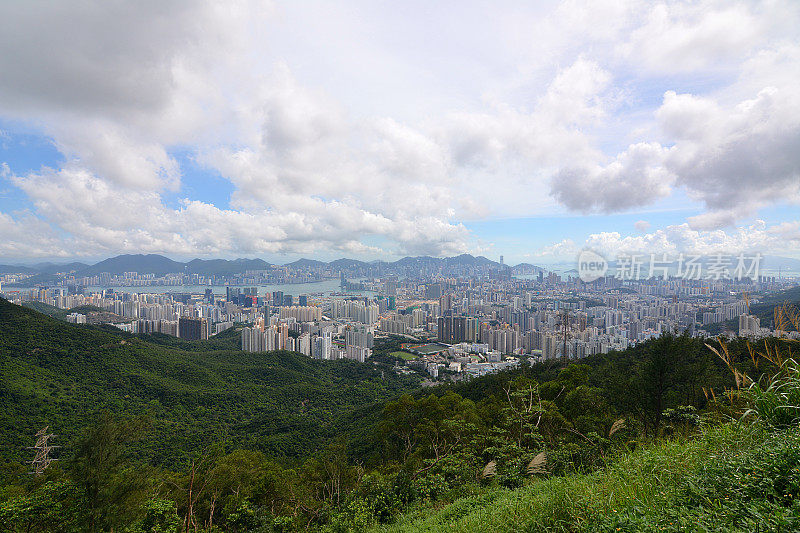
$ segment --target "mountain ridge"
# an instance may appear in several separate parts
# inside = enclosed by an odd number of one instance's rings
[[[500,267],[500,263],[484,257],[467,254],[445,257],[419,256],[407,256],[393,261],[381,260],[365,261],[343,257],[331,261],[303,258],[281,265],[270,263],[260,258],[214,259],[195,258],[184,262],[174,260],[159,254],[121,254],[90,264],[77,261],[66,263],[45,262],[33,264],[0,264],[0,274],[26,273],[40,276],[43,282],[58,273],[73,272],[78,276],[89,276],[105,272],[116,274],[132,271],[162,275],[168,273],[183,273],[207,275],[223,275],[244,272],[248,270],[263,270],[276,267],[303,269],[329,268],[338,269],[370,268],[381,269],[416,267],[445,267],[449,266]],[[787,274],[800,270],[800,259],[766,255],[762,257],[761,268],[772,270],[783,269]],[[547,272],[560,265],[574,265],[570,262],[555,263],[549,267],[523,262],[515,265],[501,265],[510,268],[514,274]],[[616,261],[609,261],[610,266],[615,266]]]
[[[415,256],[407,256],[391,262],[382,260],[370,262],[347,258],[341,258],[326,262],[314,259],[302,258],[284,265],[274,265],[259,258],[217,259],[202,259],[196,258],[186,262],[176,261],[159,254],[122,254],[102,260],[92,265],[76,262],[61,265],[54,263],[42,263],[31,266],[0,265],[0,273],[34,273],[37,280],[48,281],[58,272],[73,272],[77,276],[91,276],[106,272],[110,274],[122,274],[126,272],[136,272],[143,274],[164,275],[170,273],[181,273],[207,275],[229,275],[254,270],[265,270],[276,267],[287,267],[301,269],[330,268],[336,270],[363,269],[374,269],[467,267],[501,268],[501,264],[485,257],[465,254],[449,257]],[[541,270],[545,268],[525,263],[517,266]]]

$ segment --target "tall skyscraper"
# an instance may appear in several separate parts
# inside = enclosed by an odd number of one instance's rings
[[[240,293],[240,289],[236,288],[226,287],[226,301],[236,303],[238,304],[238,301]]]
[[[477,319],[461,316],[445,316],[438,318],[438,340],[443,343],[454,344],[462,342],[475,342],[477,334]]]
[[[435,300],[440,298],[442,294],[442,289],[441,284],[437,283],[433,283],[426,286],[426,299],[431,300]]]
[[[204,340],[208,339],[208,324],[206,320],[201,318],[180,317],[178,323],[178,337],[187,340]]]
[[[284,301],[284,293],[281,291],[273,291],[272,296],[272,305],[275,307],[279,307],[283,305]]]

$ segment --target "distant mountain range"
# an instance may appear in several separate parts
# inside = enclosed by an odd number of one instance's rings
[[[120,274],[126,272],[134,272],[152,274],[160,276],[170,273],[184,273],[206,275],[230,275],[251,270],[262,270],[272,268],[270,264],[260,259],[238,259],[232,260],[214,259],[210,260],[194,259],[185,263],[175,261],[163,256],[152,254],[147,255],[122,255],[107,259],[84,269],[75,271],[82,276],[95,275],[105,272],[113,274]]]
[[[0,265],[0,274],[7,274],[30,273],[34,273],[39,272],[36,268],[32,267],[22,266],[8,265],[2,264],[4,265]]]
[[[0,273],[23,273],[36,274],[25,282],[46,283],[51,282],[61,274],[73,274],[78,277],[98,275],[105,272],[115,275],[131,272],[160,276],[170,273],[179,273],[221,276],[239,274],[252,270],[265,270],[275,268],[288,268],[300,271],[327,270],[333,271],[385,273],[427,270],[455,270],[511,268],[516,273],[536,274],[544,268],[526,263],[512,267],[502,265],[485,257],[466,254],[453,257],[438,258],[429,256],[407,257],[392,262],[380,261],[367,262],[353,259],[343,258],[327,262],[303,258],[282,266],[271,264],[261,259],[237,259],[233,260],[217,259],[206,260],[196,259],[184,263],[156,254],[126,254],[109,258],[92,265],[76,262],[65,264],[44,263],[28,266],[0,265]]]
[[[107,259],[86,268],[76,271],[76,275],[87,276],[96,275],[105,272],[113,274],[121,274],[125,272],[136,272],[146,274],[162,275],[174,272],[184,272],[186,264],[175,261],[163,256],[152,254],[144,255],[139,254],[135,255],[121,255]]]
[[[467,254],[441,258],[426,256],[406,257],[390,262],[380,260],[368,262],[346,258],[341,258],[328,262],[312,259],[303,258],[284,265],[275,265],[260,259],[196,259],[186,262],[179,262],[158,254],[126,254],[109,258],[94,264],[75,262],[61,264],[48,262],[24,266],[18,265],[0,264],[0,274],[19,273],[34,275],[25,280],[25,285],[53,283],[62,275],[71,273],[78,277],[93,276],[105,272],[115,275],[131,272],[160,276],[170,273],[182,273],[209,276],[229,276],[255,270],[267,270],[277,268],[288,268],[295,271],[316,271],[325,270],[336,273],[343,272],[348,276],[371,275],[412,274],[418,272],[468,272],[478,270],[498,270],[502,268],[510,268],[513,275],[535,275],[553,270],[560,273],[574,274],[575,263],[567,262],[545,266],[523,263],[512,266],[502,265],[485,257]],[[771,276],[779,269],[790,275],[800,272],[800,260],[775,256],[763,256],[761,270],[769,270]],[[613,269],[616,262],[610,261],[609,266]]]

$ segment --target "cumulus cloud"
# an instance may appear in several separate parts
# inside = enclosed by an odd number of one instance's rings
[[[42,14],[43,5],[33,4],[0,7],[0,49],[14,51],[0,58],[0,115],[39,121],[66,159],[64,166],[10,177],[32,200],[40,218],[25,221],[27,226],[43,229],[51,224],[68,233],[73,252],[149,251],[188,254],[341,251],[376,254],[380,249],[361,243],[362,237],[373,235],[389,239],[390,253],[452,253],[469,247],[466,228],[450,221],[452,213],[446,193],[428,182],[444,179],[447,161],[437,144],[413,129],[388,117],[362,123],[347,119],[341,106],[324,92],[298,84],[287,65],[279,60],[258,73],[242,57],[260,42],[247,39],[255,14],[262,15],[255,3],[239,2],[222,10],[213,3],[175,2],[145,2],[134,6],[91,2]],[[199,162],[218,170],[235,185],[230,210],[186,198],[178,209],[166,207],[161,192],[180,188],[181,168],[168,150],[173,145],[197,145]],[[32,255],[31,249],[6,247],[11,255]]]
[[[537,257],[546,258],[550,257],[559,258],[571,257],[578,254],[579,250],[575,243],[572,239],[563,239],[562,241],[540,248],[534,255]]]
[[[58,115],[113,117],[130,121],[144,121],[151,125],[160,121],[153,119],[176,108],[181,109],[184,120],[190,116],[185,102],[198,95],[181,83],[188,81],[189,73],[204,74],[218,61],[230,62],[229,53],[242,51],[239,37],[248,31],[248,19],[258,13],[258,4],[235,0],[223,6],[210,2],[145,0],[133,3],[89,0],[77,3],[5,2],[0,5],[0,55],[0,107],[6,113],[26,119],[31,116]],[[207,102],[218,94],[210,85],[202,84],[203,100]],[[199,113],[202,102],[195,102],[194,113]]]
[[[12,215],[0,212],[0,254],[4,257],[70,257],[76,254],[75,243],[63,240],[52,227],[29,212],[17,212]]]
[[[762,6],[741,2],[562,2],[555,7],[467,8],[464,20],[453,24],[450,9],[431,9],[430,21],[404,21],[390,6],[353,15],[339,6],[305,13],[295,5],[239,0],[229,3],[148,0],[132,3],[88,1],[70,5],[7,1],[0,9],[0,118],[36,129],[64,155],[57,167],[7,171],[5,176],[31,200],[32,211],[5,215],[6,256],[144,251],[191,254],[308,253],[321,250],[368,255],[395,253],[447,254],[479,249],[480,244],[460,221],[497,216],[526,216],[564,211],[611,213],[660,202],[680,189],[707,209],[665,237],[636,225],[643,243],[657,247],[664,241],[722,227],[773,203],[799,200],[800,106],[794,88],[800,55],[796,32],[798,7],[780,0]],[[188,196],[178,150],[231,183],[231,197],[202,201]],[[717,72],[706,90],[675,87],[700,70]],[[654,86],[664,97],[658,109],[637,107]],[[41,248],[13,240],[41,230]],[[444,27],[448,37],[420,47]],[[550,254],[575,245],[568,239]]]
[[[135,191],[111,184],[80,168],[68,167],[60,170],[44,169],[41,173],[11,177],[34,201],[37,208],[55,227],[69,227],[73,240],[81,245],[74,251],[115,252],[157,252],[165,250],[184,255],[199,254],[203,255],[228,253],[232,250],[244,253],[306,253],[318,250],[338,250],[359,253],[379,253],[381,249],[360,244],[362,235],[375,235],[389,238],[397,245],[390,253],[421,253],[438,255],[457,252],[468,246],[468,235],[463,225],[444,222],[433,217],[389,219],[379,213],[372,213],[338,201],[313,200],[302,210],[265,208],[245,210],[222,209],[205,202],[186,200],[176,209],[165,206],[157,193],[150,191]],[[25,225],[42,231],[50,226],[37,219],[26,220]]]
[[[611,77],[609,73],[594,61],[579,57],[570,65],[557,71],[544,93],[527,112],[507,105],[497,105],[488,113],[455,113],[445,118],[438,136],[448,148],[457,163],[462,165],[477,164],[486,165],[516,157],[520,157],[535,165],[550,166],[560,163],[567,157],[582,157],[598,155],[580,128],[588,128],[605,116],[615,103],[615,96],[607,92]]]
[[[661,163],[669,151],[656,143],[640,143],[631,146],[607,166],[564,168],[555,175],[551,183],[551,194],[560,202],[569,208],[586,212],[594,211],[613,212],[649,204],[669,194],[674,177]]]
[[[541,248],[535,255],[556,260],[573,260],[582,249],[588,249],[601,254],[608,259],[626,255],[643,255],[654,254],[675,259],[681,254],[711,257],[717,254],[733,255],[742,254],[750,255],[759,254],[766,255],[779,250],[779,254],[792,256],[800,252],[800,221],[793,221],[770,225],[759,219],[747,226],[738,226],[728,230],[696,230],[687,223],[669,225],[651,232],[642,229],[636,234],[627,234],[614,231],[593,233],[580,243],[567,239]]]
[[[762,253],[778,249],[785,253],[794,253],[798,251],[800,242],[795,238],[791,227],[784,225],[769,226],[760,219],[749,226],[739,226],[730,231],[718,230],[695,230],[688,223],[672,225],[641,235],[624,235],[618,232],[602,232],[589,235],[585,242],[585,246],[602,253],[609,257],[622,254],[643,253],[667,254],[675,256],[681,253],[711,255],[717,253]]]
[[[795,90],[768,87],[760,91],[754,98],[746,100],[728,109],[706,99],[668,92],[657,115],[664,129],[678,140],[664,162],[678,177],[678,181],[690,194],[704,202],[709,209],[716,211],[738,209],[740,216],[751,214],[756,208],[778,200],[800,201],[800,101]],[[721,217],[730,222],[730,217]]]
[[[768,228],[767,232],[786,242],[800,243],[800,221],[794,221],[790,222],[784,222]]]
[[[70,165],[86,168],[110,181],[132,189],[140,189],[155,190],[164,188],[174,190],[179,187],[181,174],[179,165],[167,152],[164,146],[143,138],[135,139],[127,132],[113,124],[97,122],[91,122],[84,124],[72,124],[67,131],[60,131],[54,127],[55,143],[61,153],[70,161]]]
[[[724,69],[735,81],[705,95],[667,90],[653,116],[655,123],[642,129],[657,138],[634,143],[607,163],[600,158],[581,165],[566,165],[552,173],[551,195],[569,209],[585,212],[616,212],[652,204],[679,188],[706,207],[706,212],[688,219],[690,226],[698,230],[728,227],[774,202],[800,202],[800,104],[795,87],[800,61],[800,45],[796,31],[800,10],[796,4],[779,1],[758,6],[742,2],[660,3],[630,12],[633,28],[628,39],[616,45],[616,54],[657,74],[681,74]]]
[[[617,49],[619,53],[636,61],[645,68],[659,72],[680,72],[725,65],[727,60],[740,58],[749,51],[768,28],[764,17],[759,17],[755,12],[755,6],[736,2],[721,2],[716,4],[675,2],[671,3],[654,3],[652,7],[644,16],[644,22],[631,32],[629,40],[618,45]]]
[[[702,202],[709,211],[688,220],[697,230],[723,227],[752,214],[759,208],[777,202],[800,202],[800,99],[794,89],[767,87],[751,98],[730,106],[724,106],[712,99],[668,91],[656,115],[660,127],[674,143],[668,148],[658,143],[637,143],[618,155],[614,161],[604,166],[561,169],[551,181],[551,194],[568,208],[583,211],[615,212],[650,204],[670,193],[671,187],[681,187],[693,198]]]

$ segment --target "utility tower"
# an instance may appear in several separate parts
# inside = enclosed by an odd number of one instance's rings
[[[35,475],[41,475],[44,471],[55,459],[50,457],[50,452],[54,449],[60,446],[53,446],[49,444],[49,440],[57,436],[48,432],[49,425],[36,433],[36,445],[29,448],[36,450],[35,457],[30,463],[33,469],[31,473]]]

